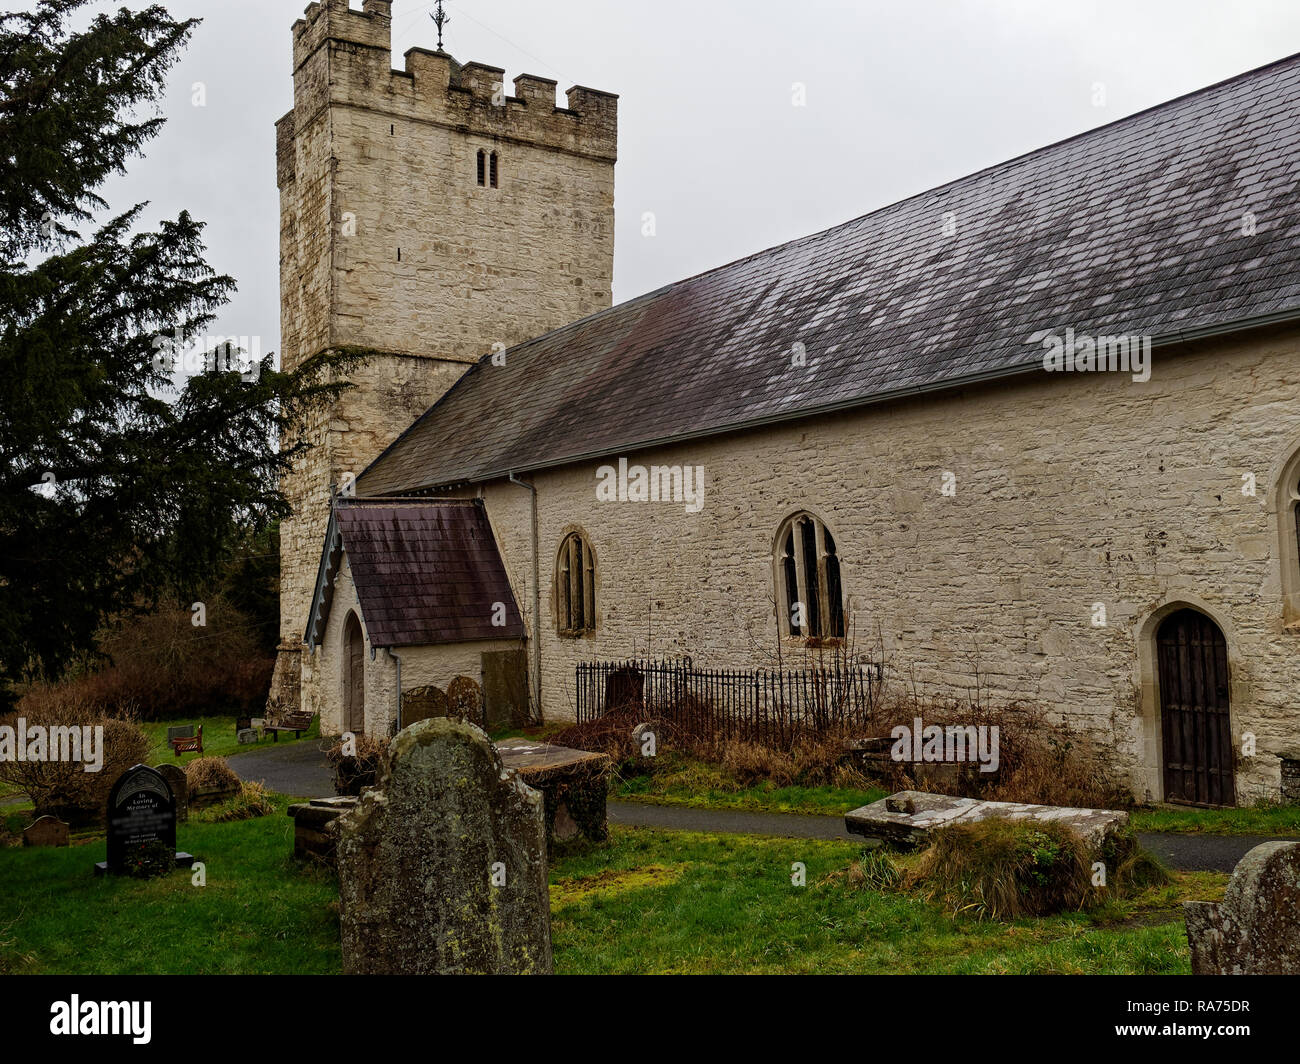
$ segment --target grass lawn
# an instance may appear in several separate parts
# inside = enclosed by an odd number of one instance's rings
[[[206,864],[207,886],[194,887],[189,872],[178,871],[161,879],[147,881],[92,875],[92,864],[106,858],[103,839],[63,849],[0,848],[0,896],[8,900],[0,920],[0,973],[138,974],[328,973],[340,970],[337,918],[331,907],[338,895],[332,876],[295,870],[292,860],[292,822],[282,812],[289,802],[280,800],[281,813],[251,821],[222,824],[187,823],[178,826],[178,845]]]
[[[844,873],[860,851],[855,844],[613,828],[609,846],[579,848],[556,858],[551,874],[553,936],[557,971],[564,973],[700,972],[796,972],[1175,973],[1189,970],[1179,904],[1184,898],[1221,898],[1226,875],[1190,874],[1102,912],[1000,924],[953,917],[935,904],[902,893],[880,893],[850,883]],[[102,838],[64,850],[0,848],[0,896],[12,900],[0,922],[0,973],[329,973],[341,970],[334,880],[325,873],[297,867],[291,859],[292,829],[282,798],[276,815],[232,824],[181,824],[178,842],[207,865],[207,887],[195,887],[184,871],[153,881],[92,877],[91,865],[105,856]],[[791,864],[806,864],[807,886],[791,885]]]
[[[830,787],[776,786],[768,781],[743,787],[716,765],[669,752],[660,755],[653,775],[614,780],[609,797],[620,800],[649,802],[653,804],[842,816],[845,812],[887,796],[890,792],[879,788],[858,790]]]
[[[1179,874],[1171,886],[1155,888],[1105,911],[1004,924],[956,918],[918,897],[851,886],[842,874],[861,849],[849,843],[615,829],[611,846],[561,859],[552,875],[552,923],[557,971],[571,973],[1016,973],[1188,973],[1189,959],[1179,902],[1196,898],[1220,899],[1228,877],[1211,873]],[[791,885],[791,864],[806,864],[807,886]]]
[[[888,796],[890,792],[881,788],[851,789],[832,787],[778,787],[769,782],[741,786],[718,765],[664,752],[653,775],[617,779],[611,784],[610,798],[667,805],[840,816],[853,809]],[[1264,803],[1249,807],[1224,809],[1145,807],[1132,810],[1132,825],[1137,832],[1161,833],[1300,837],[1300,807]]]
[[[271,746],[275,741],[269,737],[254,744],[240,745],[237,740],[234,714],[221,716],[193,717],[153,722],[141,722],[140,726],[152,743],[148,763],[154,765],[165,762],[182,766],[201,756],[210,757],[214,756],[227,757],[249,752]],[[172,726],[194,724],[196,732],[201,724],[204,729],[204,754],[188,753],[176,758],[167,740],[167,729]],[[317,718],[298,742],[319,739],[319,719]],[[278,740],[280,744],[296,741],[292,733],[281,733]]]

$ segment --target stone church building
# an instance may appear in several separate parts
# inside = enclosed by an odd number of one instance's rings
[[[554,81],[504,71],[416,48],[393,70],[388,1],[320,0],[293,26],[295,108],[278,123],[284,362],[290,367],[323,350],[352,346],[369,354],[350,391],[309,432],[313,446],[284,485],[295,512],[282,531],[282,643],[272,707],[319,711],[323,733],[386,733],[401,721],[403,693],[468,675],[493,706],[524,703],[549,718],[573,717],[578,663],[689,655],[698,665],[745,668],[845,651],[882,658],[888,679],[923,695],[964,694],[977,679],[990,700],[1034,702],[1101,743],[1141,797],[1227,804],[1280,794],[1283,759],[1300,745],[1300,57],[1283,60],[748,258],[611,307],[618,98],[576,86],[558,106]]]

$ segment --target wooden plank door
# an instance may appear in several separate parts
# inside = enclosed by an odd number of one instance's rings
[[[345,666],[345,730],[363,735],[365,727],[364,696],[364,640],[356,614],[349,614],[345,628],[347,635],[347,656]]]
[[[1205,615],[1190,609],[1174,613],[1159,626],[1157,644],[1163,742],[1165,800],[1175,802],[1214,806],[1235,804],[1234,757],[1230,721],[1230,682],[1226,640],[1217,625]]]

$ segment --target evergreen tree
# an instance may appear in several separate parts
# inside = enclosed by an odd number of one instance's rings
[[[174,389],[160,337],[201,336],[235,287],[232,279],[215,273],[205,261],[201,225],[187,213],[142,232],[139,204],[80,236],[108,206],[95,192],[162,128],[157,106],[167,77],[197,24],[177,21],[160,5],[96,16],[81,32],[68,22],[88,0],[41,0],[34,12],[0,14],[0,680],[56,676],[69,660],[92,649],[104,620],[154,604],[164,593],[206,586],[224,571],[232,545],[256,536],[287,511],[277,480],[303,444],[281,452],[278,442],[321,403],[337,396],[355,354],[324,353],[290,373],[275,371],[269,354],[259,366],[229,366],[222,358]]]

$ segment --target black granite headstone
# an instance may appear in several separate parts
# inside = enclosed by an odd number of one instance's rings
[[[95,867],[97,872],[123,873],[128,853],[136,846],[156,841],[162,842],[175,851],[177,814],[174,795],[165,777],[156,770],[144,765],[136,765],[124,773],[116,782],[110,792],[107,811],[107,861]],[[177,853],[177,865],[189,865],[193,859],[190,855]]]

